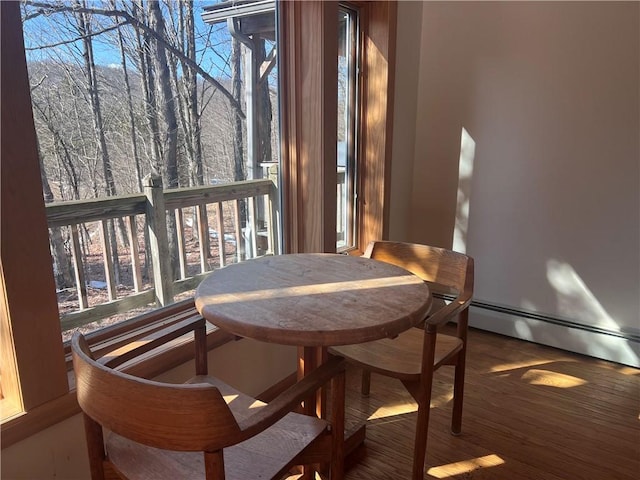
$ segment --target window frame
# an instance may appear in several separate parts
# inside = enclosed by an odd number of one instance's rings
[[[348,59],[347,66],[347,88],[345,116],[345,156],[346,154],[344,197],[343,203],[345,211],[337,213],[342,217],[345,230],[345,236],[343,240],[343,245],[337,247],[338,253],[347,252],[355,248],[357,244],[357,231],[355,221],[358,217],[357,200],[357,188],[359,149],[359,142],[358,127],[361,115],[361,49],[362,45],[360,31],[360,10],[347,2],[339,2],[338,12],[347,14],[349,18],[348,38],[345,42],[345,51],[344,56]]]
[[[74,390],[70,386],[61,336],[41,184],[19,7],[19,2],[0,2],[2,131],[1,222],[2,237],[0,310],[2,326],[2,398],[0,405],[2,416],[1,441],[4,448],[79,412]],[[283,195],[284,252],[336,252],[336,192],[337,84],[337,2],[316,2],[278,2],[280,27],[282,100],[281,136]],[[362,253],[370,240],[387,238],[393,85],[393,67],[395,63],[396,3],[392,1],[363,2],[351,2],[361,13],[362,69],[362,93],[361,134],[358,191],[357,248],[352,253]],[[152,369],[167,367],[167,359],[158,358],[153,361]],[[16,408],[19,413],[7,419],[5,413]],[[28,235],[23,234],[25,224],[30,226]],[[367,115],[368,110],[377,112],[376,116]],[[290,46],[282,43],[294,39]]]
[[[336,252],[336,186],[337,104],[337,2],[308,1],[304,2],[278,2],[281,62],[282,131],[281,157],[283,181],[283,219],[290,229],[284,229],[284,252]],[[395,1],[354,1],[345,3],[360,12],[361,71],[360,78],[361,111],[359,117],[359,138],[357,191],[356,248],[348,253],[361,254],[371,240],[387,238],[388,228],[393,111],[392,106],[394,78],[397,6]],[[320,43],[316,38],[325,38]]]

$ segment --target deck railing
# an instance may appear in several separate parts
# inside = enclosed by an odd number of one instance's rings
[[[144,194],[128,195],[81,201],[56,202],[46,205],[46,211],[53,247],[55,238],[65,238],[75,277],[74,307],[61,313],[62,332],[155,303],[159,307],[173,302],[176,295],[195,288],[202,278],[215,267],[269,253],[278,254],[277,209],[278,196],[275,184],[270,179],[252,180],[212,186],[163,190],[159,176],[149,176],[145,179]],[[130,274],[132,285],[124,292],[120,291],[117,280],[119,259],[112,258],[109,240],[114,234],[109,234],[110,223],[119,225],[121,236],[124,225],[129,260],[125,268]],[[87,244],[98,233],[102,259],[101,272],[104,276],[102,281],[88,280]],[[172,269],[167,222],[168,212],[174,218],[179,265],[177,281]],[[107,300],[100,303],[89,302],[88,289],[97,283]],[[142,261],[145,257],[149,281],[144,285]],[[188,248],[186,229],[191,229],[193,241]],[[246,217],[245,227],[241,227],[241,216]],[[211,250],[217,248],[217,255],[212,258]],[[198,265],[194,265],[193,256],[199,257]],[[261,212],[261,220],[256,212]]]

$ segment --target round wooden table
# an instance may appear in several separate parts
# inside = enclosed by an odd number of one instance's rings
[[[431,305],[431,297],[428,286],[416,276],[399,267],[367,258],[336,254],[291,254],[265,257],[227,266],[215,271],[202,281],[196,291],[195,306],[208,321],[224,330],[240,336],[278,344],[310,347],[315,346],[324,347],[367,342],[386,337],[393,337],[423,320]]]
[[[431,305],[431,296],[428,286],[416,276],[399,267],[367,258],[336,254],[290,254],[264,257],[228,266],[215,271],[202,281],[195,294],[195,305],[204,318],[224,330],[240,336],[268,342],[298,347],[298,379],[303,377],[327,359],[327,347],[367,342],[387,337],[393,337],[421,322],[425,317]],[[334,454],[341,461],[364,442],[366,426],[362,426],[344,436],[344,405],[335,420],[334,431],[340,431],[340,446]],[[325,392],[319,390],[315,397],[304,401],[304,413],[325,417],[326,409]],[[344,401],[344,384],[331,393]],[[302,478],[309,479],[314,478],[313,471],[305,470]],[[342,471],[334,473],[336,478],[342,478]]]

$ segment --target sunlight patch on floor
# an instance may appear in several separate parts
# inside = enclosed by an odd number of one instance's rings
[[[412,413],[417,411],[417,404],[414,402],[407,402],[405,403],[400,403],[393,405],[387,405],[380,407],[373,412],[368,418],[368,420],[372,420]]]
[[[631,367],[624,366],[617,369],[617,372],[624,375],[632,376],[636,375],[640,375],[640,369],[632,367]]]
[[[410,413],[417,412],[417,403],[411,399],[404,402],[398,402],[392,405],[385,405],[378,408],[367,418],[370,420],[378,419]],[[432,409],[444,406],[448,403],[453,400],[453,392],[449,392],[438,396],[432,396],[430,405]]]
[[[441,407],[453,400],[453,391],[434,397],[432,395],[431,402],[431,408],[436,408]]]
[[[506,363],[493,366],[490,370],[491,373],[505,372],[519,369],[526,368],[548,364],[553,362],[551,360],[547,361],[533,360],[534,361],[526,362]]]
[[[484,456],[469,460],[462,461],[430,468],[427,472],[428,475],[435,478],[446,478],[468,473],[481,468],[494,467],[504,464],[505,462],[502,458],[494,454]]]
[[[521,379],[532,385],[540,385],[551,386],[559,388],[571,388],[583,385],[589,382],[585,380],[574,376],[547,370],[537,369],[530,369],[522,375]]]

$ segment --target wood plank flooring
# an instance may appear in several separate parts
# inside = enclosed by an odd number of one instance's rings
[[[452,367],[443,367],[435,375],[425,479],[589,480],[640,480],[640,370],[476,330],[470,330],[462,433],[458,438],[449,434]],[[346,480],[410,479],[416,404],[398,381],[373,374],[369,398],[360,396],[360,371],[350,366],[347,377],[347,422],[353,424],[366,420],[367,428],[364,457],[348,470]]]

